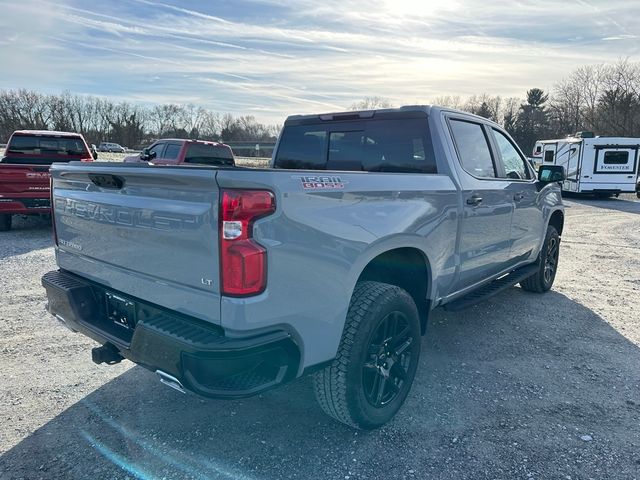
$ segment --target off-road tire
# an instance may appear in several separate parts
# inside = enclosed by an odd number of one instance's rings
[[[0,214],[0,231],[7,231],[11,230],[12,222],[12,215],[10,214]]]
[[[413,382],[419,359],[421,334],[418,310],[412,298],[405,290],[393,285],[365,280],[357,284],[350,302],[343,333],[337,355],[331,365],[314,374],[313,380],[316,399],[325,413],[343,423],[356,428],[368,430],[379,427],[388,422],[398,411],[404,402]],[[394,372],[394,368],[402,368],[402,375],[383,379],[382,370],[372,369],[372,362],[384,361],[377,354],[372,352],[374,338],[386,338],[386,322],[395,322],[396,328],[406,332],[407,340],[403,342],[404,350],[397,349],[399,361],[389,362],[389,371]],[[378,391],[375,382],[369,394],[365,390],[366,379],[380,374],[380,381],[385,383],[389,394],[394,394],[387,403],[374,406],[368,398],[374,390]],[[398,337],[392,337],[393,343],[403,337],[399,333]],[[380,348],[393,348],[385,343]]]
[[[538,269],[535,274],[520,282],[520,286],[526,291],[538,293],[543,293],[547,291],[552,287],[557,271],[559,256],[560,237],[555,227],[550,224],[547,228],[545,239],[537,260]],[[545,275],[545,272],[551,266],[553,270]]]

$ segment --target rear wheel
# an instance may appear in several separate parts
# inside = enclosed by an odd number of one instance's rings
[[[404,402],[413,382],[420,353],[420,326],[417,308],[411,296],[399,287],[383,283],[366,281],[358,283],[352,297],[338,353],[332,364],[314,375],[314,388],[318,402],[326,413],[342,423],[361,429],[373,429],[381,426],[393,418]]]
[[[0,214],[0,231],[8,231],[11,229],[12,223],[12,215],[10,214]]]
[[[522,288],[527,291],[541,293],[548,291],[552,286],[556,275],[559,257],[559,252],[560,238],[555,226],[548,225],[545,240],[537,260],[538,269],[534,275],[520,282]]]

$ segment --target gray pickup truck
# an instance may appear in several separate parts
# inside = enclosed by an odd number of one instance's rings
[[[312,372],[316,396],[323,410],[340,422],[368,430],[388,422],[402,406],[412,384],[430,311],[437,307],[462,309],[518,282],[526,291],[545,292],[554,282],[564,218],[559,181],[564,180],[562,167],[544,166],[536,173],[504,130],[488,120],[461,112],[429,106],[413,106],[396,109],[289,117],[284,125],[269,169],[216,166],[157,166],[105,163],[52,165],[52,201],[58,270],[45,274],[42,280],[48,296],[48,311],[69,327],[101,343],[91,352],[95,363],[115,363],[126,358],[157,373],[161,381],[175,389],[217,398],[235,398],[252,395]]]

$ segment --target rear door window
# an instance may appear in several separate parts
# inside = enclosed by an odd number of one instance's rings
[[[496,173],[488,141],[484,132],[483,125],[473,122],[451,119],[450,124],[452,134],[462,168],[473,176],[480,178],[492,178],[496,177]]]
[[[359,171],[369,171],[411,173],[437,173],[436,164],[425,117],[415,119],[385,119],[362,122],[328,122],[323,125],[302,125],[285,127],[274,164],[277,168]]]

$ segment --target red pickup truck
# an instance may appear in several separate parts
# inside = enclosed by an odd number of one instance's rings
[[[235,166],[235,162],[233,153],[230,147],[224,143],[183,139],[161,139],[152,144],[150,147],[146,148],[138,155],[125,157],[123,162],[148,162],[157,165],[204,164],[209,165]]]
[[[6,231],[11,229],[13,215],[50,214],[50,176],[49,169],[52,163],[78,160],[88,162],[93,160],[98,155],[90,150],[81,134],[68,132],[20,130],[13,133],[7,145],[4,155],[0,160],[0,231]]]

